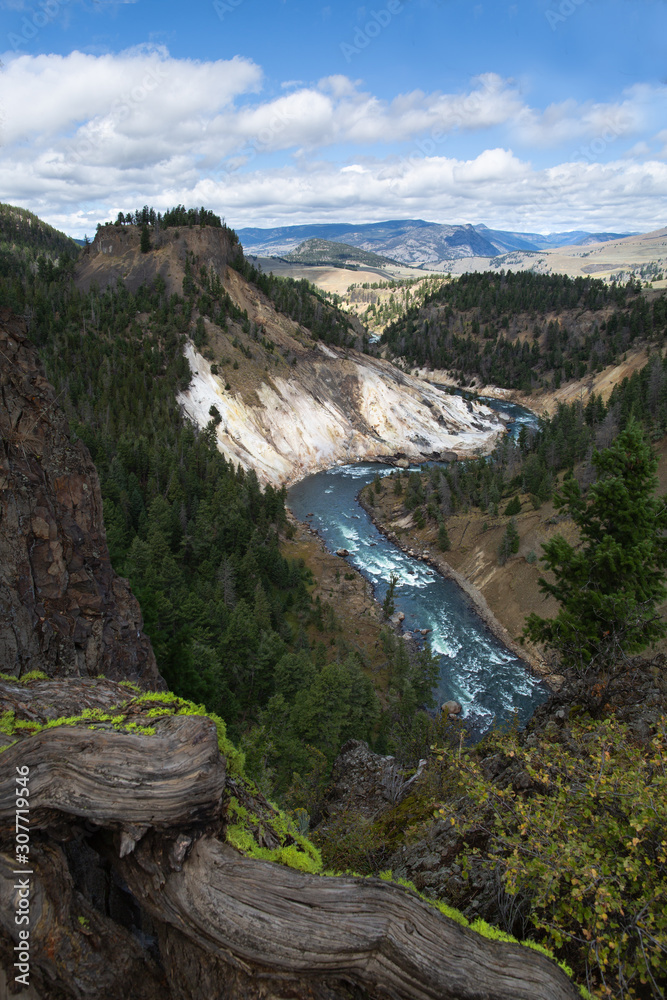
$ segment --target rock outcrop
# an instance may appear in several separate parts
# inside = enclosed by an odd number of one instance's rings
[[[211,407],[215,407],[222,418],[215,429],[219,448],[225,455],[274,485],[290,484],[318,470],[344,464],[403,456],[405,463],[462,458],[491,450],[498,436],[504,432],[504,424],[491,409],[480,404],[472,404],[400,371],[391,363],[353,351],[323,346],[300,354],[298,366],[288,377],[273,375],[261,384],[253,401],[224,389],[224,379],[212,373],[212,365],[189,344],[186,351],[193,373],[192,384],[178,399],[188,416],[203,429],[210,421]]]
[[[2,670],[19,676],[37,668],[54,677],[101,675],[135,681],[148,688],[163,686],[148,637],[143,634],[141,612],[127,581],[117,576],[111,565],[104,530],[99,482],[90,454],[81,441],[72,441],[66,421],[21,322],[5,314],[0,319],[0,663]]]
[[[161,278],[168,293],[182,293],[187,263],[196,275],[203,269],[214,274],[246,322],[228,317],[221,326],[193,311],[190,333],[194,335],[198,318],[202,322],[206,346],[198,351],[190,340],[185,350],[193,375],[189,388],[178,399],[188,417],[203,430],[217,411],[215,432],[219,449],[236,464],[255,471],[262,482],[286,486],[311,473],[340,464],[396,458],[406,464],[434,459],[445,461],[490,451],[505,425],[489,407],[454,396],[404,372],[391,363],[355,350],[328,345],[314,338],[311,331],[277,310],[271,299],[228,264],[239,254],[228,229],[210,227],[170,228],[152,236],[154,244],[150,253],[141,253],[139,227],[104,226],[78,262],[75,277],[78,288],[88,290],[94,281],[101,290],[122,281],[130,291]]]

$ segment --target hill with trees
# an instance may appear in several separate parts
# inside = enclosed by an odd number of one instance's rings
[[[281,259],[292,262],[316,265],[331,264],[338,266],[364,266],[379,267],[396,262],[377,254],[342,243],[313,238],[305,241],[288,253],[283,255]]]
[[[89,448],[100,479],[108,544],[114,570],[129,579],[139,603],[160,671],[174,692],[202,703],[225,719],[235,737],[245,737],[259,777],[271,793],[291,787],[295,774],[330,766],[342,742],[351,737],[371,739],[382,708],[366,674],[366,654],[337,633],[335,611],[310,600],[308,570],[283,556],[280,542],[287,532],[284,489],[260,485],[256,475],[227,460],[216,447],[217,414],[211,413],[201,431],[184,417],[175,397],[189,387],[193,374],[183,350],[189,335],[202,352],[213,347],[213,330],[225,331],[225,375],[239,392],[252,392],[267,363],[275,370],[277,352],[262,328],[237,304],[260,299],[268,322],[281,326],[289,310],[303,316],[316,299],[306,282],[299,286],[263,276],[236,255],[227,292],[214,267],[198,267],[192,251],[184,248],[179,291],[169,291],[160,271],[159,253],[141,255],[139,225],[100,229],[98,247],[112,237],[127,244],[121,263],[99,250],[101,260],[113,260],[104,289],[90,273],[91,256],[84,251],[75,274],[65,257],[50,267],[49,275],[20,262],[0,274],[0,306],[28,318],[29,331],[74,434]],[[149,282],[131,291],[117,280],[116,265],[147,258]],[[312,351],[318,332],[290,326],[292,353]],[[338,330],[339,313],[321,302],[321,331]],[[285,309],[277,321],[262,296],[264,285]],[[223,257],[233,253],[237,243],[214,226]],[[404,677],[397,705],[412,689]],[[418,660],[407,669],[417,678],[422,668]],[[391,731],[393,714],[385,715],[384,731]],[[173,246],[173,229],[160,233]],[[290,372],[292,356],[278,362]],[[243,274],[257,278],[261,285],[249,284]]]
[[[618,361],[629,348],[639,342],[662,345],[667,331],[667,299],[664,294],[644,290],[638,281],[628,281],[624,287],[589,278],[569,278],[564,275],[538,275],[530,272],[469,273],[442,285],[385,329],[381,341],[392,358],[404,360],[407,365],[447,371],[462,384],[492,385],[529,392],[539,388],[554,389],[570,379],[581,379]]]
[[[448,713],[430,713],[434,660],[387,629],[367,651],[338,629],[336,607],[312,598],[308,566],[286,556],[289,527],[284,492],[222,456],[216,444],[221,415],[212,406],[202,427],[187,420],[175,402],[196,378],[188,355],[238,399],[250,400],[267,381],[316,357],[329,373],[345,363],[351,329],[307,284],[285,284],[256,270],[243,256],[233,232],[209,212],[178,207],[169,226],[148,208],[102,228],[76,265],[65,252],[35,260],[16,246],[0,262],[0,304],[6,324],[25,324],[53,387],[43,421],[68,419],[72,449],[91,454],[99,477],[109,555],[115,572],[130,580],[160,671],[172,690],[142,694],[126,682],[71,676],[61,683],[32,675],[0,678],[0,744],[6,761],[31,768],[40,920],[35,927],[39,975],[68,997],[124,995],[130,987],[143,1000],[172,995],[198,1000],[223,988],[238,996],[287,987],[298,999],[348,996],[358,990],[416,1000],[474,1000],[481,990],[503,1000],[582,997],[659,1000],[666,976],[665,733],[664,660],[643,663],[606,652],[595,685],[615,675],[616,687],[596,689],[581,675],[523,731],[494,732],[474,748]],[[566,477],[569,511],[551,510],[558,533],[568,530],[567,512],[616,541],[617,522],[632,532],[655,501],[594,508],[605,499],[606,474],[620,465],[648,488],[652,462],[634,427],[637,419],[654,439],[667,428],[667,360],[656,352],[649,364],[615,389],[607,404],[599,397],[567,407],[485,458],[390,477],[369,492],[374,510],[390,502],[446,550],[457,514],[500,522],[508,543],[493,558],[526,559],[513,534],[528,508],[537,516]],[[595,328],[610,351],[621,351],[627,337],[661,340],[664,307],[634,285],[622,289],[586,282],[518,283],[453,287],[441,305],[464,324],[482,316],[513,334],[511,309],[579,317],[562,346],[562,368]],[[660,598],[663,521],[655,515],[650,549],[610,551],[597,577],[616,573],[633,623],[639,605]],[[75,561],[79,548],[108,566],[81,527],[69,522],[71,582],[80,602],[46,609],[54,631],[77,619],[82,637],[97,608]],[[8,459],[31,474],[14,487],[30,496],[45,454],[33,427],[10,423],[1,443]],[[0,814],[0,837],[15,851],[15,780],[7,781]],[[6,383],[47,392],[35,359]],[[58,542],[37,510],[34,524],[62,576]],[[578,569],[563,546],[552,550],[552,571]],[[536,339],[543,379],[556,370],[544,356],[549,324]],[[546,946],[572,969],[578,989],[544,953]],[[322,878],[324,867],[383,878]],[[642,587],[639,566],[652,570],[651,588]],[[0,535],[14,530],[4,505]],[[565,591],[550,594],[571,614]],[[304,836],[312,826],[323,857]],[[49,947],[67,957],[54,969]],[[278,796],[288,815],[269,805]],[[365,761],[356,773],[349,756]]]

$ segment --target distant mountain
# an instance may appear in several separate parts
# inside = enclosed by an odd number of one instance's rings
[[[538,252],[566,245],[583,245],[608,241],[632,234],[600,233],[593,234],[583,231],[575,231],[546,235],[495,230],[483,225],[447,225],[427,222],[423,220],[394,220],[385,222],[359,225],[347,224],[322,224],[281,227],[267,229],[247,228],[237,231],[246,252],[267,256],[283,256],[298,247],[305,240],[317,239],[342,243],[413,266],[468,257],[495,257],[511,251]]]
[[[303,242],[293,250],[283,256],[283,259],[291,262],[314,265],[355,266],[361,265],[375,267],[382,267],[388,264],[396,264],[397,262],[386,257],[340,242],[315,238]]]

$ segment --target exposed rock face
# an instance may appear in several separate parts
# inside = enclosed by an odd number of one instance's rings
[[[4,671],[20,675],[37,668],[55,677],[97,675],[136,681],[147,687],[163,686],[148,637],[143,634],[140,608],[127,583],[112,571],[105,535],[99,481],[90,455],[82,442],[72,443],[65,418],[20,322],[5,315],[0,318],[0,665]]]
[[[341,464],[397,457],[411,463],[434,459],[445,461],[489,450],[505,427],[495,412],[482,405],[465,401],[403,372],[389,362],[352,350],[328,346],[313,340],[310,331],[276,310],[272,301],[228,264],[237,252],[226,228],[170,228],[154,235],[151,253],[141,253],[139,227],[104,226],[77,265],[76,284],[86,291],[94,280],[102,289],[122,281],[130,291],[162,277],[168,292],[182,293],[186,259],[217,274],[233,302],[276,348],[267,356],[258,340],[251,340],[238,323],[230,320],[222,330],[206,318],[207,359],[189,342],[185,351],[194,375],[190,388],[178,398],[188,417],[202,429],[210,423],[212,406],[222,417],[216,428],[217,444],[226,457],[256,472],[262,482],[285,486],[315,471]],[[240,342],[246,354],[239,357],[233,345]],[[238,375],[230,371],[230,356],[234,356]]]
[[[325,812],[330,817],[339,812],[351,812],[369,819],[376,816],[387,808],[393,797],[392,793],[396,787],[398,771],[394,757],[374,754],[364,741],[351,739],[343,746],[333,768],[329,791],[326,802]]]
[[[140,252],[141,227],[133,226],[104,226],[98,232],[93,242],[77,263],[76,285],[86,292],[94,281],[101,290],[115,286],[120,279],[127,289],[134,293],[142,284],[150,284],[159,276],[163,278],[168,291],[181,294],[184,267],[187,251],[196,254],[200,264],[224,273],[228,260],[233,256],[233,247],[226,230],[212,227],[172,228],[151,234],[152,252],[145,254]]]
[[[211,407],[215,405],[222,418],[216,429],[218,444],[224,455],[246,468],[254,469],[260,479],[277,485],[290,484],[308,474],[337,465],[403,455],[412,462],[470,456],[481,449],[489,452],[504,426],[493,411],[479,404],[473,405],[406,374],[389,363],[353,351],[323,346],[302,356],[295,374],[288,378],[273,376],[259,387],[255,404],[223,389],[223,380],[212,374],[210,364],[189,344],[186,351],[194,376],[189,389],[178,398],[188,416],[202,428],[209,424]]]

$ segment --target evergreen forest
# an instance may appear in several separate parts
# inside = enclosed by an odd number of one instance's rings
[[[618,362],[635,344],[647,342],[662,346],[667,330],[667,299],[664,294],[643,290],[641,282],[631,280],[622,286],[597,279],[503,271],[464,274],[452,282],[444,283],[385,329],[381,339],[392,358],[403,360],[408,365],[448,371],[464,386],[476,382],[529,392],[540,389],[555,389],[572,378],[580,379]]]
[[[334,761],[347,739],[364,739],[377,753],[395,755],[383,813],[330,815],[317,836],[328,867],[373,876],[401,866],[421,892],[452,900],[469,914],[454,918],[497,938],[511,934],[537,948],[547,945],[571,967],[584,997],[653,1000],[663,996],[667,972],[667,858],[665,850],[667,747],[664,719],[644,732],[616,713],[623,689],[577,689],[559,716],[533,720],[529,733],[493,731],[477,746],[467,746],[459,723],[431,710],[437,664],[426,646],[419,651],[390,629],[383,630],[374,662],[382,661],[383,689],[379,695],[369,653],[342,634],[334,606],[311,597],[313,579],[304,562],[285,558],[284,539],[290,534],[283,489],[261,487],[255,475],[231,464],[216,448],[215,413],[202,431],[183,418],[175,398],[193,379],[183,348],[188,337],[205,350],[204,316],[231,333],[262,336],[224,288],[218,274],[187,259],[182,295],[169,293],[161,277],[131,293],[124,285],[82,292],[73,281],[78,250],[72,242],[24,211],[1,206],[0,306],[24,318],[72,431],[91,451],[101,484],[108,544],[114,569],[131,580],[161,672],[172,691],[222,718],[258,791],[285,804],[304,834],[318,817]],[[517,551],[514,520],[526,502],[537,510],[562,490],[583,529],[604,524],[605,478],[614,462],[632,477],[635,450],[644,467],[644,506],[664,526],[662,508],[652,495],[655,460],[648,445],[667,434],[667,360],[661,350],[667,326],[665,298],[632,282],[622,287],[593,280],[525,274],[471,274],[441,285],[386,331],[384,342],[394,357],[502,386],[537,390],[598,370],[641,342],[652,349],[647,364],[617,385],[606,402],[599,396],[565,406],[482,458],[376,480],[365,499],[391,488],[418,527],[431,523],[442,551],[449,547],[447,517],[473,508],[508,519],[501,561]],[[348,318],[308,284],[266,276],[247,260],[230,229],[231,267],[318,340],[346,347],[361,339]],[[160,215],[148,207],[123,214],[112,225],[146,227],[152,236],[175,226],[228,227],[210,211],[179,206]],[[639,667],[624,659],[625,706],[631,703]],[[633,601],[643,601],[641,560],[633,558]],[[662,533],[647,552],[664,561]],[[650,600],[663,591],[657,570]],[[648,665],[656,678],[665,659]],[[565,550],[550,550],[554,567]],[[391,588],[384,612],[393,611]]]
[[[109,548],[115,571],[131,580],[162,673],[173,692],[202,704],[225,720],[231,736],[245,747],[252,772],[267,793],[279,794],[322,781],[343,742],[354,735],[384,747],[413,739],[405,726],[420,704],[429,702],[435,662],[428,656],[407,657],[403,648],[387,640],[387,666],[394,695],[383,711],[366,671],[365,656],[341,636],[333,609],[312,603],[306,566],[283,558],[280,542],[286,530],[285,491],[259,485],[255,474],[229,463],[215,447],[215,416],[205,431],[197,431],[180,413],[175,396],[189,385],[192,376],[183,348],[187,332],[198,338],[196,318],[208,314],[218,323],[249,324],[212,272],[187,265],[183,297],[167,294],[162,278],[132,294],[122,286],[81,293],[73,282],[74,260],[57,243],[34,258],[9,254],[0,271],[0,305],[24,317],[74,434],[88,446],[100,478]],[[347,336],[347,322],[338,311],[312,294],[309,284],[271,280],[267,286],[284,312],[314,326],[313,336],[337,341]],[[241,272],[268,282],[239,256],[234,263]]]

